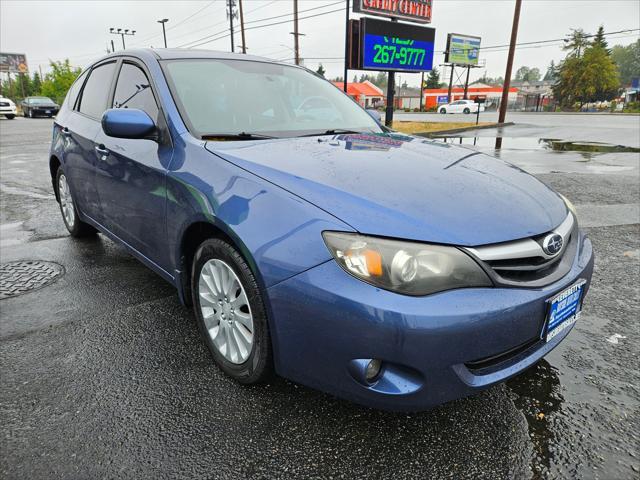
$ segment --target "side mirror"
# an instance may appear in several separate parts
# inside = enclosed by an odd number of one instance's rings
[[[374,109],[366,109],[366,112],[379,124],[383,123],[382,122],[382,118],[380,112]]]
[[[110,109],[104,112],[101,122],[103,131],[107,136],[119,138],[138,139],[151,139],[155,140],[157,137],[157,131],[155,123],[146,112],[138,109],[129,109],[122,108],[118,109]]]

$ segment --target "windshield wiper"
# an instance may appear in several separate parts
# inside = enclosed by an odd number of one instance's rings
[[[256,133],[242,132],[237,133],[230,133],[208,134],[202,135],[201,140],[248,140],[271,139],[279,138],[278,137],[266,135]]]
[[[301,135],[299,137],[306,137],[326,135],[345,134],[362,134],[375,133],[370,131],[360,131],[349,129],[328,129],[328,130]]]

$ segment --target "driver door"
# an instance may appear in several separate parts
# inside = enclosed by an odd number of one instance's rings
[[[166,174],[173,149],[168,134],[160,136],[163,140],[113,138],[108,136],[101,130],[95,139],[96,149],[99,153],[96,171],[96,185],[102,206],[102,217],[108,229],[148,259],[165,270],[169,269],[169,258],[166,239]],[[124,60],[121,65],[115,85],[112,108],[135,108],[146,112],[160,128],[165,124],[148,75],[142,65],[132,60]]]

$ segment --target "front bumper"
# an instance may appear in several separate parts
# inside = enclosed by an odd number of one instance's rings
[[[593,252],[590,240],[581,233],[572,268],[562,279],[546,287],[537,289],[505,288],[474,288],[453,290],[423,297],[409,297],[382,290],[355,279],[344,271],[332,260],[275,285],[268,290],[272,321],[270,325],[274,344],[276,370],[280,375],[295,381],[368,406],[391,410],[423,410],[454,399],[470,395],[527,369],[559,344],[568,333],[570,328],[546,344],[540,338],[546,314],[546,300],[580,279],[587,280],[586,295],[593,271]],[[361,374],[367,359],[383,359],[383,370],[375,383],[367,384]]]
[[[16,115],[16,107],[6,106],[0,106],[0,115]]]
[[[41,116],[49,115],[54,116],[52,115],[57,115],[59,108],[57,107],[30,107],[29,110],[30,111],[35,115],[43,115]]]

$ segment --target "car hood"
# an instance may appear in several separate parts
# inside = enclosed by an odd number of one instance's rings
[[[347,223],[360,233],[413,240],[467,246],[473,246],[508,241],[545,233],[556,227],[566,218],[567,210],[561,198],[547,186],[522,170],[506,162],[472,150],[426,139],[401,135],[347,134],[342,135],[242,142],[206,142],[209,151],[299,196]],[[285,216],[287,212],[273,212]]]

